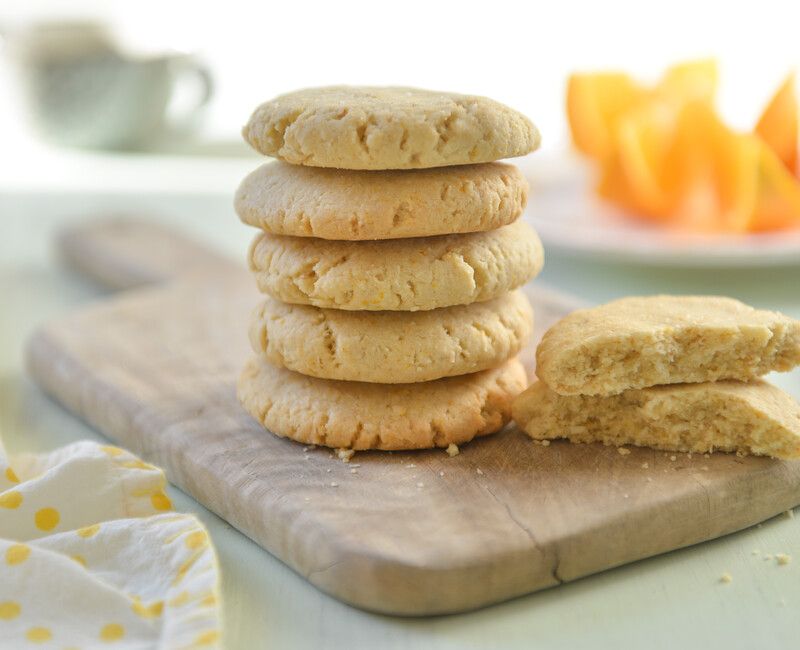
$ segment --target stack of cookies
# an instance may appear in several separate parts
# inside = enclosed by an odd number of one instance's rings
[[[245,140],[259,152],[280,159],[257,169],[241,182],[234,205],[243,222],[261,229],[249,250],[249,263],[261,292],[268,296],[254,312],[249,336],[255,353],[241,375],[237,393],[244,407],[271,432],[303,443],[350,449],[407,449],[450,446],[499,430],[509,420],[511,399],[526,387],[525,372],[515,356],[532,332],[533,310],[518,288],[540,271],[544,259],[540,242],[534,231],[519,219],[527,199],[527,182],[516,167],[494,161],[529,153],[539,145],[539,133],[526,117],[490,99],[402,88],[318,88],[281,96],[258,107],[243,130]]]
[[[575,311],[552,327],[544,336],[537,350],[537,373],[539,380],[514,401],[514,419],[535,440],[566,438],[574,442],[600,442],[613,445],[633,444],[671,451],[693,452],[732,451],[787,459],[800,457],[800,406],[793,398],[759,377],[771,371],[787,371],[800,363],[800,323],[776,312],[757,310],[730,298],[687,296],[630,297],[595,308]]]

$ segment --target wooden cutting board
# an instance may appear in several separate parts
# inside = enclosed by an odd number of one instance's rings
[[[265,432],[241,409],[235,398],[234,381],[248,351],[246,335],[248,314],[258,300],[251,277],[238,265],[156,226],[133,222],[107,222],[67,233],[60,243],[64,258],[85,273],[125,291],[44,326],[31,339],[28,350],[30,372],[45,391],[115,441],[166,469],[170,480],[225,519],[322,590],[357,607],[394,614],[423,615],[468,610],[555,585],[628,562],[720,536],[747,527],[800,503],[800,464],[716,453],[711,457],[678,455],[674,462],[663,452],[635,448],[627,457],[601,445],[536,444],[514,428],[464,446],[460,455],[452,458],[442,451],[358,453],[348,465],[319,448],[304,453],[303,447]],[[576,303],[534,284],[527,287],[536,311],[537,336]]]

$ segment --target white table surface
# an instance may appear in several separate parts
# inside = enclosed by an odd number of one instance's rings
[[[170,493],[177,510],[197,513],[209,528],[221,561],[225,641],[228,649],[291,648],[657,648],[796,648],[800,627],[800,517],[780,516],[764,524],[718,540],[643,561],[473,613],[425,619],[401,619],[361,612],[326,596],[188,496],[173,488]],[[71,165],[55,164],[47,175],[18,169],[0,181],[0,434],[10,451],[50,449],[77,439],[102,437],[47,398],[25,376],[22,351],[27,336],[38,323],[103,296],[104,291],[60,268],[50,249],[52,234],[69,222],[98,214],[120,213],[155,215],[234,255],[242,255],[251,234],[234,217],[229,199],[237,180],[255,161],[189,161],[148,157],[101,159],[77,156]],[[730,270],[688,271],[599,264],[549,254],[542,279],[589,301],[600,302],[623,295],[663,292],[725,294],[800,317],[800,267],[742,271]],[[775,377],[776,382],[800,398],[800,371]],[[752,554],[756,548],[763,553],[789,553],[795,559],[786,567]],[[724,571],[734,576],[731,585],[718,582]]]

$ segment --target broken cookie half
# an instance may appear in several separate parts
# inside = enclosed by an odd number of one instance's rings
[[[537,382],[516,398],[512,411],[514,419],[535,441],[565,438],[575,442],[602,442],[606,444],[646,446],[664,450],[692,452],[731,451],[783,458],[800,458],[800,407],[791,396],[757,377],[774,370],[788,370],[800,363],[800,323],[777,312],[757,310],[730,298],[690,296],[656,296],[627,298],[567,315],[546,333],[537,349]]]
[[[628,297],[594,308],[578,310],[564,318],[546,333],[537,350],[537,375],[552,390],[563,395],[613,395],[628,389],[675,383],[710,382],[725,379],[749,380],[774,371],[787,371],[800,363],[800,322],[776,312],[755,309],[731,298],[712,296],[660,296]]]
[[[512,411],[514,420],[535,440],[567,439],[576,443],[601,442],[611,445],[633,445],[673,451],[692,452],[733,451],[786,459],[800,458],[800,405],[778,388],[762,380],[746,382],[728,381],[680,384],[628,390],[616,395],[603,397],[586,395],[561,396],[539,380],[515,399]]]

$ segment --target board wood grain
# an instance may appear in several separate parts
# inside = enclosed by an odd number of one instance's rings
[[[171,481],[225,519],[322,590],[355,606],[384,613],[419,615],[464,611],[555,585],[645,557],[707,540],[750,526],[800,503],[800,464],[717,453],[708,458],[636,449],[624,457],[613,448],[557,442],[539,447],[513,426],[497,435],[471,442],[453,459],[441,450],[414,452],[359,452],[347,465],[322,448],[310,450],[264,431],[239,407],[233,383],[248,352],[247,317],[258,299],[252,280],[241,266],[151,224],[108,222],[74,230],[62,239],[63,257],[97,279],[122,288],[155,281],[155,286],[128,290],[45,325],[30,340],[27,353],[30,372],[45,391],[109,437],[165,469]],[[536,338],[576,303],[535,283],[526,287],[536,312]],[[532,345],[524,356],[530,369]]]

